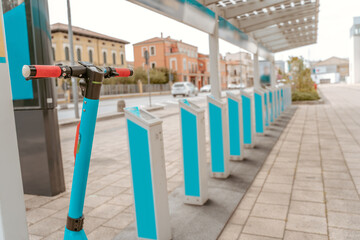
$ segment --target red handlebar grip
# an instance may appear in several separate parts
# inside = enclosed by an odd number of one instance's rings
[[[116,77],[128,77],[133,75],[133,70],[125,68],[115,68],[116,71],[119,75]]]
[[[62,72],[60,67],[59,66],[47,65],[24,65],[22,71],[23,75],[26,79],[39,78],[58,77],[60,77]]]
[[[60,77],[61,75],[61,69],[59,66],[43,65],[34,65],[34,66],[36,69],[36,76],[35,74],[34,78],[38,78],[55,77]]]

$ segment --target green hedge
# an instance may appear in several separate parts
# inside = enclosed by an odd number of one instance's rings
[[[311,101],[320,99],[320,98],[317,91],[315,90],[314,90],[310,92],[306,92],[296,91],[292,93],[292,101]]]

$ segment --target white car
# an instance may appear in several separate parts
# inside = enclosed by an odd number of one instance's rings
[[[187,96],[187,97],[191,95],[197,96],[198,94],[198,89],[190,82],[175,82],[172,87],[171,94],[175,97],[178,95]]]
[[[211,92],[211,85],[204,85],[204,86],[200,88],[200,92]]]
[[[235,84],[228,84],[228,89],[237,89],[237,85]]]

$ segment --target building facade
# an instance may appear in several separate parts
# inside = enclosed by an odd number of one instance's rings
[[[124,40],[112,37],[78,27],[72,26],[73,34],[74,58],[74,62],[80,61],[84,61],[92,63],[99,66],[127,67],[125,51],[125,45],[130,43]],[[70,65],[70,48],[68,36],[68,25],[60,23],[51,25],[52,49],[55,64],[61,63],[65,65]],[[68,88],[62,78],[59,78],[57,84],[58,97],[62,97]]]
[[[349,56],[350,56],[349,60],[350,74],[349,82],[352,83],[360,83],[360,67],[359,69],[360,63],[360,17],[354,17],[354,22],[352,27],[350,31],[350,52]]]
[[[313,64],[312,69],[312,74],[311,76],[314,82],[318,84],[329,83],[336,83],[341,81],[345,81],[346,79],[349,75],[349,60],[336,57],[331,57],[331,58],[321,61],[318,62]]]
[[[254,72],[253,61],[251,55],[251,54],[244,52],[239,52],[237,53],[227,53],[225,57],[227,77],[228,84],[241,84],[244,86],[248,87],[253,86],[254,78]]]
[[[163,36],[160,37],[156,37],[134,44],[134,68],[147,68],[145,61],[145,51],[148,51],[149,55],[149,67],[154,68],[166,68],[176,72],[178,77],[178,81],[192,82],[196,86],[200,88],[205,85],[210,83],[209,62],[209,56],[204,54],[198,53],[198,49],[197,47],[169,37],[164,38]],[[220,60],[222,87],[226,89],[226,74],[225,63]]]

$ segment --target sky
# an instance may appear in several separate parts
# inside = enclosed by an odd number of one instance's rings
[[[200,53],[209,54],[208,34],[200,31],[181,23],[132,3],[125,0],[71,0],[72,25],[80,27],[128,41],[130,44],[126,45],[126,59],[133,62],[133,49],[132,44],[154,37],[160,37],[162,32],[164,37],[170,36],[172,38],[197,46]],[[295,49],[275,54],[275,60],[286,60],[291,56],[302,56],[306,59],[311,60],[324,60],[333,56],[344,58],[349,58],[350,31],[353,21],[353,16],[360,16],[360,0],[320,0],[320,7],[318,29],[318,40],[316,44]],[[67,15],[66,0],[48,0],[50,20],[51,24],[59,22],[67,24]],[[238,47],[224,41],[220,39],[220,53],[221,53],[244,51]]]

